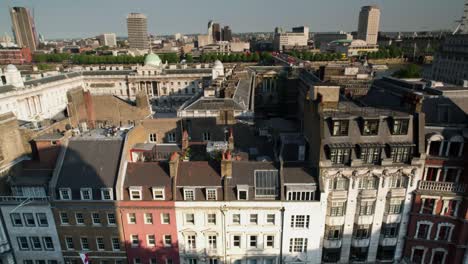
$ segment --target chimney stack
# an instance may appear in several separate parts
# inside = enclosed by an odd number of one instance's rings
[[[179,160],[179,155],[177,152],[173,152],[173,153],[170,158],[169,163],[169,168],[170,176],[171,178],[175,178],[177,175]]]
[[[234,143],[233,130],[231,127],[229,131],[228,145],[228,149],[232,151],[233,149],[234,151]]]
[[[228,150],[222,154],[221,169],[221,176],[227,178],[232,178],[232,156],[230,151]]]
[[[187,130],[185,130],[183,131],[182,140],[182,150],[186,151],[185,150],[189,147],[189,136]]]

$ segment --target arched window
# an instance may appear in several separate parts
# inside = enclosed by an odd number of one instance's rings
[[[348,184],[349,180],[347,178],[341,177],[337,177],[332,180],[331,179],[330,190],[347,190],[348,188]]]
[[[451,137],[448,143],[446,156],[456,157],[460,157],[463,153],[464,139],[462,136],[458,135],[455,136]]]
[[[408,184],[408,177],[401,175],[398,175],[390,177],[390,188],[406,188]]]
[[[359,184],[358,188],[361,189],[377,189],[378,185],[378,181],[379,181],[377,177],[364,177],[359,179]]]
[[[444,138],[442,135],[438,134],[434,134],[428,139],[427,150],[426,154],[433,156],[441,156],[443,147]]]

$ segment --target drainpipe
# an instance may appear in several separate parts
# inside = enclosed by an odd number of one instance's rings
[[[224,205],[220,207],[220,210],[223,216],[222,219],[222,225],[223,231],[222,229],[223,239],[223,244],[224,244],[223,249],[224,253],[223,251],[224,264],[227,264],[227,254],[226,256],[227,248],[226,230],[226,222],[225,217],[226,219],[225,213],[227,209],[226,210],[226,205]]]
[[[281,222],[280,239],[280,264],[283,264],[283,239],[284,221],[284,215],[285,209],[283,206],[280,210],[281,214]]]

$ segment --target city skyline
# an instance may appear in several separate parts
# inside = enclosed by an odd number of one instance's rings
[[[138,2],[138,8],[128,1],[118,0],[112,2],[112,10],[108,9],[109,2],[101,1],[96,3],[88,1],[72,2],[55,2],[47,0],[43,1],[39,4],[30,0],[4,2],[0,9],[0,35],[7,34],[12,36],[11,27],[11,21],[8,11],[8,6],[23,6],[33,9],[38,33],[43,34],[47,39],[90,37],[106,32],[114,32],[119,36],[126,36],[126,18],[129,12],[142,12],[148,16],[148,33],[155,35],[168,35],[180,32],[186,34],[206,33],[206,22],[211,19],[230,26],[234,32],[272,32],[275,26],[286,28],[299,25],[308,25],[312,32],[343,31],[356,31],[360,9],[362,5],[378,4],[382,10],[381,31],[416,31],[453,30],[456,26],[456,20],[460,18],[463,12],[459,7],[463,4],[463,0],[456,0],[445,3],[435,0],[425,1],[419,0],[408,3],[403,0],[392,1],[391,3],[380,0],[375,1],[355,0],[344,3],[338,0],[326,1],[310,1],[298,0],[296,4],[292,6],[276,0],[270,1],[261,0],[251,3],[243,0],[234,2],[227,2],[219,3],[213,0],[206,0],[202,2],[188,2],[183,5],[186,10],[193,10],[190,16],[182,15],[185,11],[179,9],[180,3],[165,1],[157,3],[145,0]],[[87,12],[86,22],[80,16],[70,16],[70,9],[76,14]],[[332,13],[336,14],[331,22],[328,18]],[[256,12],[267,8],[269,12]],[[105,10],[106,14],[104,18],[100,14]],[[57,23],[57,21],[69,21],[66,23]],[[436,12],[438,18],[434,19]]]

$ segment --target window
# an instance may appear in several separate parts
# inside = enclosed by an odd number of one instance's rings
[[[375,201],[364,201],[360,203],[359,208],[359,215],[371,215],[374,213]]]
[[[390,224],[385,223],[382,225],[381,234],[386,238],[394,238],[398,236],[399,228],[399,224],[397,223],[388,223]]]
[[[23,260],[23,264],[34,264],[33,260]]]
[[[92,213],[92,221],[93,225],[99,225],[101,224],[100,215],[99,213]]]
[[[425,250],[423,249],[417,248],[413,250],[411,258],[411,263],[419,263],[417,264],[423,263],[423,257],[424,259]]]
[[[287,194],[287,200],[304,201],[309,201],[314,200],[315,192],[311,191],[288,191]]]
[[[170,224],[170,214],[168,213],[162,213],[161,216],[161,220],[162,224]]]
[[[209,235],[208,238],[208,248],[211,249],[216,249],[217,247],[217,236],[215,235]]]
[[[91,188],[81,188],[80,190],[81,200],[92,200],[92,192]]]
[[[104,238],[102,237],[97,237],[96,240],[97,249],[100,250],[105,250]]]
[[[147,245],[150,247],[154,247],[155,245],[155,235],[147,235]]]
[[[114,225],[116,224],[116,220],[115,215],[114,213],[108,213],[107,216],[108,225]]]
[[[274,236],[272,235],[267,235],[266,238],[266,247],[271,248],[275,247],[274,246]]]
[[[165,200],[165,195],[164,188],[154,188],[152,189],[153,191],[153,199],[156,200]]]
[[[80,242],[81,240],[81,244],[82,250],[89,250],[89,245],[88,238],[86,237],[81,237]]]
[[[239,235],[234,235],[233,238],[233,247],[237,247],[240,248],[241,246],[241,236]]]
[[[405,163],[409,162],[410,158],[411,149],[413,149],[409,146],[391,146],[391,158],[392,158],[394,163]]]
[[[113,193],[112,188],[102,188],[101,191],[101,199],[104,200],[112,200],[113,198]]]
[[[174,133],[167,133],[167,140],[169,143],[173,143],[176,142],[176,134]]]
[[[209,200],[217,200],[217,190],[215,189],[207,189],[206,192],[206,199]]]
[[[19,249],[22,250],[29,250],[29,244],[27,238],[28,237],[17,237]]]
[[[141,261],[141,259],[139,258],[134,258],[133,260],[133,264],[142,264]]]
[[[341,248],[325,248],[324,247],[322,256],[323,262],[337,262],[340,260],[341,252]]]
[[[209,141],[211,140],[210,133],[208,132],[203,132],[202,137],[204,142],[205,141]]]
[[[427,214],[433,214],[433,211],[435,206],[436,200],[434,199],[423,199],[422,202],[422,207],[420,213]]]
[[[389,261],[393,261],[394,259],[395,254],[396,246],[379,246],[377,252],[377,258],[378,260]]]
[[[377,146],[373,147],[369,147],[361,146],[361,148],[360,157],[364,164],[376,164],[380,161],[381,155],[381,147]]]
[[[333,127],[332,134],[334,136],[347,136],[348,134],[349,121],[347,120],[335,120],[333,121],[332,122]]]
[[[144,219],[145,224],[153,224],[153,217],[151,213],[146,213],[144,214],[144,218],[145,220]]]
[[[233,214],[232,223],[235,224],[240,224],[241,220],[241,215],[239,214]]]
[[[257,236],[255,235],[249,235],[249,247],[254,248],[258,247],[257,246]]]
[[[361,189],[377,189],[378,185],[378,178],[374,177],[365,177],[359,179],[359,184],[358,188]]]
[[[130,238],[131,242],[131,246],[134,247],[138,247],[139,245],[139,239],[138,235],[131,235]]]
[[[150,260],[149,264],[157,264],[157,259],[155,258],[150,258]]]
[[[59,189],[60,199],[63,200],[71,200],[71,190],[68,188],[61,188]]]
[[[443,250],[439,250],[435,249],[437,250],[433,250],[432,255],[432,264],[444,264],[445,262],[445,258],[446,252],[442,251]]]
[[[68,215],[66,212],[61,212],[60,214],[61,224],[69,224],[69,220]]]
[[[54,250],[54,246],[53,241],[51,237],[43,237],[43,242],[45,251],[46,250]]]
[[[395,135],[406,135],[408,131],[409,121],[408,119],[396,119],[394,120],[393,121],[393,127],[392,134]]]
[[[150,133],[149,136],[149,142],[154,143],[158,142],[157,141],[157,137],[156,133]]]
[[[348,188],[348,179],[347,179],[343,177],[337,177],[333,179],[332,178],[330,186],[330,190],[347,190]]]
[[[208,264],[218,264],[218,259],[216,258],[209,258]]]
[[[191,235],[187,236],[187,245],[189,249],[195,249],[196,247],[196,236],[194,235]]]
[[[25,223],[25,225],[30,227],[35,226],[35,221],[34,217],[32,213],[24,213],[23,215]]]
[[[378,135],[379,123],[381,122],[378,120],[365,120],[364,123],[363,131],[363,135],[367,135],[365,136],[372,135]]]
[[[453,226],[449,225],[439,224],[438,229],[437,239],[435,240],[446,241],[450,241],[451,239],[451,235]]]
[[[208,224],[216,224],[216,215],[217,214],[211,213],[207,215],[207,220]]]
[[[351,150],[350,148],[330,148],[330,153],[329,158],[333,164],[347,164],[350,162],[350,158]]]
[[[248,200],[248,190],[238,190],[238,200]]]
[[[354,262],[354,261],[359,262],[363,262],[367,260],[368,252],[368,247],[351,247],[350,258],[350,260]]]
[[[23,225],[21,215],[18,213],[11,213],[10,215],[11,221],[13,226],[21,226]]]
[[[136,214],[134,213],[128,213],[127,215],[128,223],[131,224],[136,224]]]
[[[408,178],[404,176],[400,175],[395,175],[397,176],[392,176],[390,179],[390,188],[407,188],[408,180]]]
[[[170,247],[172,244],[172,239],[171,235],[164,235],[163,238],[164,246],[166,247]]]
[[[44,213],[36,213],[37,221],[38,221],[38,225],[42,227],[46,227],[48,226],[48,222],[47,215]]]
[[[185,222],[186,224],[190,224],[194,225],[195,223],[195,221],[194,214],[185,214]]]
[[[188,261],[187,260],[188,264],[197,264],[197,259],[195,258],[191,258],[187,259]]]
[[[342,238],[343,228],[343,226],[326,226],[325,229],[325,235],[326,239],[331,240],[338,240]]]
[[[130,200],[142,200],[142,198],[141,191],[142,193],[141,187],[131,187],[129,188],[130,196]]]
[[[331,202],[330,208],[329,206],[328,209],[328,215],[331,216],[343,216],[345,212],[346,203],[341,201],[337,201],[335,202]]]
[[[390,199],[388,202],[388,206],[386,211],[388,215],[389,214],[400,214],[403,207],[403,200],[399,199]]]
[[[191,201],[195,200],[195,190],[191,189],[184,189],[184,200],[188,200]]]
[[[275,214],[267,214],[267,221],[266,219],[267,224],[271,224],[274,225],[275,223]]]
[[[120,251],[120,243],[119,238],[111,238],[112,249],[115,251]]]
[[[276,198],[278,194],[278,171],[276,170],[256,170],[255,173],[255,197],[270,198]]]
[[[291,238],[290,241],[289,252],[306,252],[307,246],[307,238]]]
[[[429,238],[431,226],[429,224],[419,223],[418,222],[417,229],[416,238],[421,239],[427,239]]]
[[[84,220],[83,215],[82,213],[75,213],[75,216],[76,224],[80,225],[84,224]]]
[[[258,224],[258,214],[250,214],[250,224]]]
[[[74,248],[73,238],[71,237],[65,237],[65,243],[68,250],[73,250]]]
[[[292,215],[291,218],[291,227],[294,228],[309,228],[310,215]]]
[[[369,238],[370,234],[370,230],[371,226],[369,225],[355,225],[354,229],[353,236],[355,239],[365,239]]]

